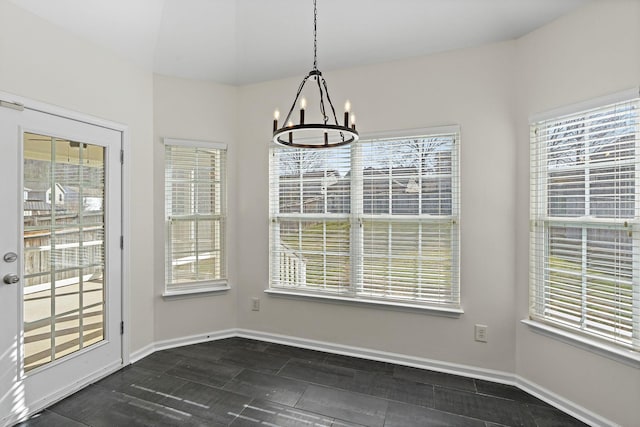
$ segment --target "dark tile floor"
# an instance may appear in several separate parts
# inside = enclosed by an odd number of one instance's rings
[[[515,387],[430,371],[240,338],[231,338],[157,352],[129,366],[59,402],[20,426],[28,426],[255,426],[383,426],[387,427],[416,426],[497,427],[502,426],[523,426],[540,427],[585,425]]]

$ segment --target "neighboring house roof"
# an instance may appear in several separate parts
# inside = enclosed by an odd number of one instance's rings
[[[46,188],[34,189],[28,188],[26,186],[23,190],[28,191],[28,200],[45,200],[45,195],[47,191],[50,191],[51,187],[47,186]],[[56,183],[57,190],[67,195],[76,195],[80,193],[80,187],[74,186],[63,185]],[[90,188],[82,187],[82,196],[98,196],[102,197],[104,193],[102,189]]]
[[[24,201],[23,208],[26,211],[51,211],[51,206],[50,204],[43,201],[26,200],[28,201]]]
[[[44,190],[32,190],[28,192],[27,197],[27,201],[44,202],[45,202],[45,197],[46,191]]]
[[[82,187],[82,196],[103,196],[103,190],[101,189]],[[76,195],[80,194],[80,187],[74,186],[68,186],[60,186],[65,194],[72,195]]]

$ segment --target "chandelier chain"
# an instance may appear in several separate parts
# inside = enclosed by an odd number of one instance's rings
[[[314,38],[314,58],[313,69],[317,71],[317,8],[316,1],[318,0],[314,0],[313,2],[314,8],[314,30],[313,34]]]

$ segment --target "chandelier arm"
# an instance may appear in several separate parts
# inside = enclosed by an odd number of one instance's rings
[[[310,75],[306,75],[308,76],[305,76],[300,84],[292,105],[285,119],[282,127],[285,127],[289,121],[294,110],[297,102],[302,91]]]
[[[330,98],[330,97],[327,84],[325,79],[323,77],[322,80],[322,84],[323,84],[327,99],[331,108],[334,120],[336,125],[340,125],[339,124],[334,106]]]
[[[323,89],[321,85],[320,79],[323,78],[320,76],[316,76],[316,79],[320,95],[320,111],[323,118],[323,123],[326,125],[328,121],[328,117],[326,113],[324,102],[324,94]]]
[[[328,101],[331,108],[335,123],[335,124],[339,126],[339,124],[334,106],[330,98],[330,97],[327,84],[325,79],[323,77],[322,79],[322,83],[324,87],[327,98]],[[339,132],[342,141],[345,141],[345,136],[343,132]]]

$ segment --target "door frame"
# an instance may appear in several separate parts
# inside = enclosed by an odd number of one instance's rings
[[[121,163],[121,225],[123,240],[121,255],[121,320],[124,325],[124,330],[121,336],[121,354],[122,364],[114,369],[100,372],[97,376],[87,377],[65,387],[62,395],[46,396],[31,407],[28,416],[32,415],[103,377],[112,373],[130,363],[130,256],[131,216],[130,203],[131,197],[130,193],[131,173],[128,156],[130,152],[130,131],[127,125],[103,119],[97,117],[5,92],[0,91],[0,101],[17,104],[16,106],[76,121],[121,132],[121,143],[123,159]],[[23,421],[23,419],[8,420],[12,423]]]

